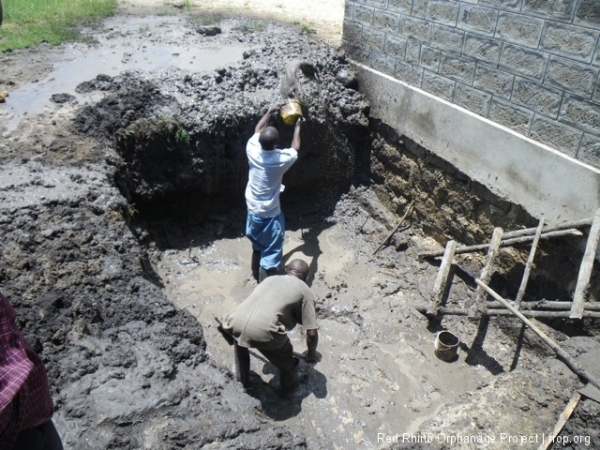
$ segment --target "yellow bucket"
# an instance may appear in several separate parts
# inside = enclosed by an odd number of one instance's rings
[[[282,120],[285,124],[290,126],[295,124],[298,118],[302,116],[302,110],[299,102],[295,99],[289,99],[287,105],[280,109],[280,113]]]

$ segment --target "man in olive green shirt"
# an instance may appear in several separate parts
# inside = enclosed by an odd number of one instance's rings
[[[305,355],[305,361],[312,362],[317,360],[318,329],[316,317],[314,296],[305,282],[309,269],[306,262],[298,259],[292,261],[286,266],[285,275],[273,276],[267,278],[255,288],[251,295],[223,320],[222,327],[225,331],[235,338],[234,346],[235,350],[236,379],[248,387],[250,362],[248,348],[256,348],[275,366],[280,370],[280,382],[282,391],[287,392],[293,391],[298,386],[297,367],[299,361],[293,354],[293,348],[286,331],[293,329],[299,322],[306,332],[307,351]]]

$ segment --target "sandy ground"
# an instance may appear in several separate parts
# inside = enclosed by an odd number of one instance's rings
[[[123,0],[121,6],[124,12],[135,14],[151,9],[158,12],[173,7],[179,8],[192,13],[229,13],[234,12],[258,19],[267,19],[295,25],[336,48],[341,44],[342,29],[344,13],[344,0],[329,0],[325,1],[313,0],[305,0],[301,1],[287,0],[274,1],[268,0],[212,0],[208,1],[198,0],[175,1],[155,0]]]

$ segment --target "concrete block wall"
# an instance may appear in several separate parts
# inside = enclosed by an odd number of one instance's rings
[[[594,167],[600,167],[600,0],[346,0],[343,39],[343,48],[351,59],[449,102]]]

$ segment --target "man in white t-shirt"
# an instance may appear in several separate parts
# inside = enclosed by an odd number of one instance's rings
[[[245,192],[247,207],[246,235],[251,241],[253,250],[251,267],[254,278],[259,282],[271,275],[280,274],[282,270],[283,245],[285,230],[285,221],[280,205],[280,194],[283,190],[282,177],[298,158],[298,151],[300,147],[300,126],[302,118],[298,119],[295,126],[291,147],[286,149],[278,149],[279,134],[276,128],[268,125],[271,114],[279,109],[279,106],[271,106],[255,127],[255,133],[249,140],[246,147],[249,169],[249,177]]]

